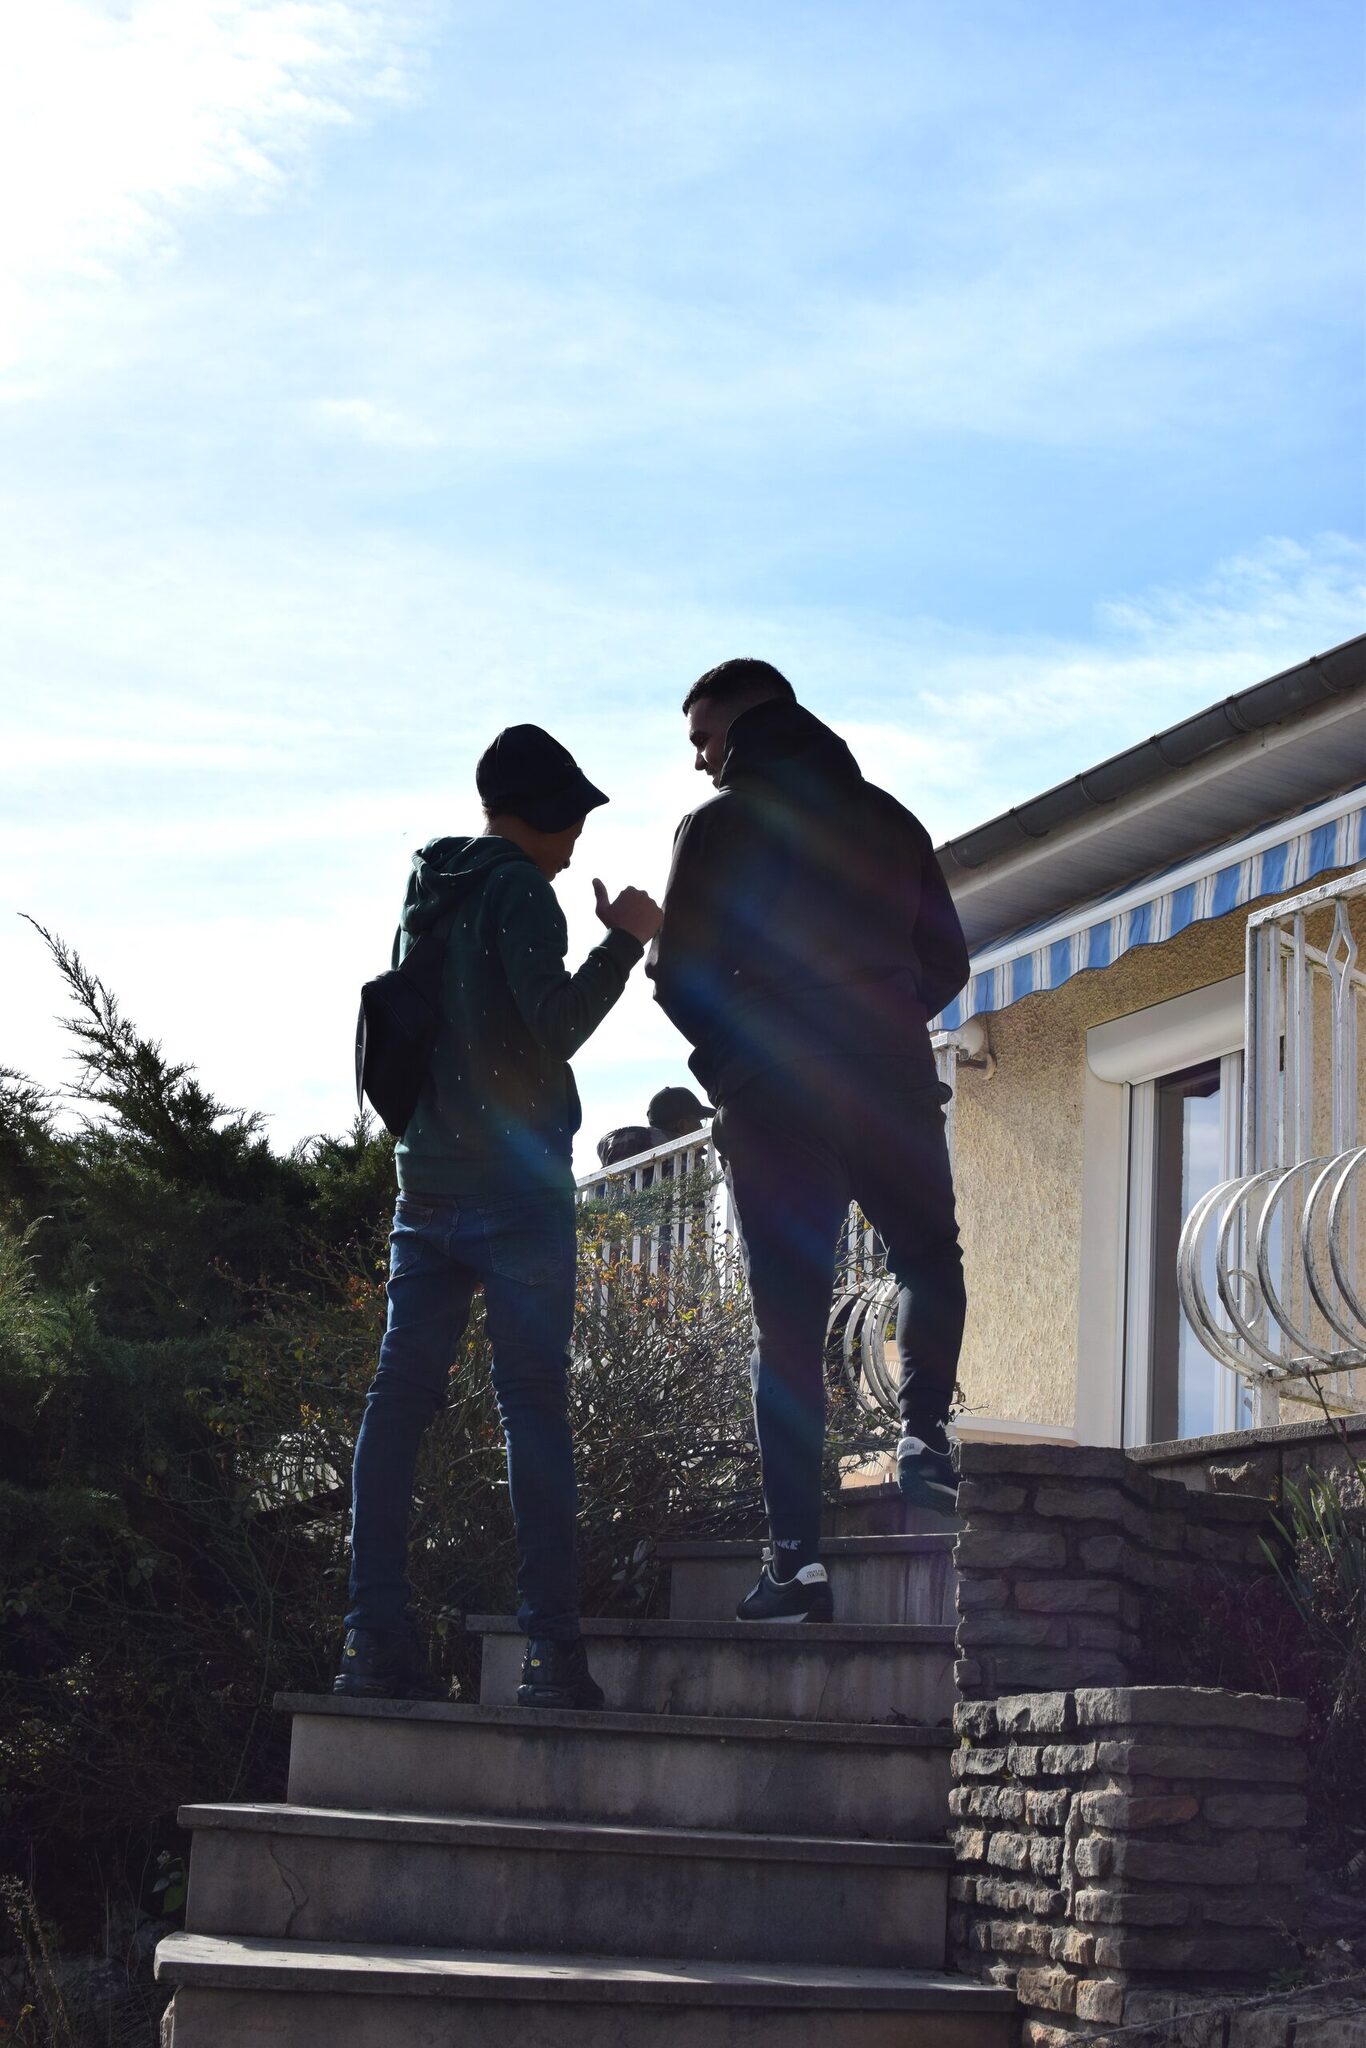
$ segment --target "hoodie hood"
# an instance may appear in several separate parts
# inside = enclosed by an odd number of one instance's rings
[[[481,886],[493,869],[515,862],[530,862],[530,857],[506,838],[485,835],[478,837],[445,837],[432,841],[414,854],[400,921],[402,930],[412,938],[418,935]]]
[[[744,711],[730,727],[718,788],[738,790],[761,782],[777,790],[793,803],[804,808],[823,808],[846,801],[863,786],[863,777],[846,743],[802,706],[777,699]]]

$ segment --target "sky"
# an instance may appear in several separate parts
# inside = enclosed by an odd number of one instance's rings
[[[1366,626],[1363,488],[1363,24],[1356,0],[1020,0],[527,0],[520,7],[449,0],[51,0],[0,10],[0,1064],[69,1085],[60,985],[25,912],[75,945],[136,1021],[229,1103],[263,1111],[277,1146],[349,1124],[356,992],[386,960],[411,850],[436,834],[478,829],[472,767],[495,730],[526,719],[550,726],[609,794],[560,884],[575,965],[594,940],[591,877],[662,890],[675,824],[711,791],[693,772],[679,703],[696,674],[732,653],[767,657],[940,840]],[[585,1145],[685,1074],[685,1050],[639,976],[578,1061]]]

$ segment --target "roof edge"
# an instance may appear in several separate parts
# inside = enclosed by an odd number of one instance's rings
[[[1366,690],[1366,636],[1366,632],[1208,707],[962,835],[945,841],[936,851],[948,880],[976,872],[1058,831],[1082,817],[1175,774],[1244,737],[1302,715],[1331,700]]]

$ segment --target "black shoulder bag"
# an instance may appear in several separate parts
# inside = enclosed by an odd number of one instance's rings
[[[366,1097],[390,1133],[401,1138],[414,1112],[429,1069],[440,1017],[440,993],[446,943],[457,905],[417,937],[398,966],[363,984],[357,1026],[355,1056],[358,1105],[363,1109]]]

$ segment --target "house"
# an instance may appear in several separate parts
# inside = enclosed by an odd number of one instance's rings
[[[1314,1178],[1301,1174],[1272,1204],[1268,1185],[1247,1176],[1313,1159],[1366,1166],[1366,1103],[1356,1021],[1366,988],[1366,758],[1366,634],[1212,706],[937,849],[968,937],[973,971],[967,990],[935,1024],[941,1072],[954,1089],[949,1118],[969,1290],[959,1435],[1131,1447],[1322,1416],[1311,1386],[1287,1365],[1316,1342],[1318,1359],[1366,1361],[1366,1171],[1356,1172],[1332,1215],[1344,1272],[1334,1273],[1326,1234],[1338,1173],[1317,1183],[1312,1276],[1298,1253]],[[842,1364],[871,1404],[895,1409],[889,1336],[895,1297],[852,1218],[831,1319],[832,1372]],[[583,1197],[656,1182],[712,1163],[702,1130],[584,1177]],[[1337,1368],[1322,1379],[1337,1410],[1366,1411],[1366,1372]],[[1250,1273],[1265,1249],[1287,1327],[1282,1327]],[[621,1249],[658,1261],[666,1240],[638,1235]],[[1182,1230],[1204,1200],[1187,1253],[1182,1301]],[[1221,1238],[1229,1203],[1216,1189],[1235,1191],[1244,1203]],[[730,1225],[723,1189],[714,1219],[718,1242]],[[1218,1291],[1222,1281],[1246,1326],[1238,1332]],[[1339,1318],[1325,1322],[1311,1280]],[[1249,1086],[1249,1033],[1259,1041]],[[1248,986],[1249,944],[1260,963]]]
[[[479,1704],[279,1696],[293,1720],[288,1800],[182,1807],[195,1838],[185,1925],[159,1943],[158,1972],[177,1991],[162,2039],[186,2048],[236,2041],[803,2042],[1079,2043],[1185,2018],[1205,2037],[1267,2043],[1354,2039],[1351,1977],[1307,1990],[1293,1930],[1306,1800],[1342,1802],[1347,1741],[1310,1777],[1302,1703],[1165,1677],[1152,1669],[1152,1593],[1210,1633],[1210,1561],[1236,1601],[1267,1575],[1268,1490],[1164,1479],[1138,1445],[1266,1420],[1307,1395],[1301,1359],[1317,1360],[1339,1409],[1366,1408],[1366,1291],[1356,1030],[1366,918],[1366,637],[1240,694],[941,849],[971,940],[974,974],[936,1035],[950,1102],[971,1297],[960,1433],[1027,1440],[965,1447],[960,1529],[851,1473],[825,1542],[840,1623],[803,1630],[732,1622],[761,1545],[700,1530],[661,1548],[668,1613],[591,1616],[583,1623],[613,1706],[602,1715],[518,1709],[522,1635],[513,1616],[468,1616],[483,1640]],[[729,1285],[726,1199],[702,1128],[610,1165],[581,1183],[584,1198],[649,1187],[650,1201],[620,1204],[622,1249],[670,1284],[676,1250],[702,1224],[702,1271]],[[854,1212],[831,1313],[831,1357],[871,1406],[886,1406],[886,1318],[895,1292]]]
[[[1202,1196],[1260,1170],[1337,1158],[1345,1172],[1366,1122],[1356,1025],[1366,988],[1355,950],[1366,946],[1366,635],[1220,702],[937,849],[968,937],[973,970],[968,989],[939,1020],[941,1059],[954,1087],[953,1148],[971,1305],[959,1381],[967,1404],[962,1433],[1133,1446],[1321,1415],[1310,1387],[1277,1362],[1297,1354],[1260,1293],[1248,1247],[1265,1247],[1274,1300],[1327,1358],[1366,1360],[1363,1176],[1346,1185],[1335,1214],[1340,1275],[1322,1238],[1337,1178],[1325,1182],[1314,1216],[1316,1270],[1306,1277],[1300,1228],[1314,1176],[1301,1172],[1257,1236],[1272,1183],[1263,1177],[1222,1245],[1225,1286],[1247,1320],[1248,1340],[1235,1330],[1217,1292],[1219,1199],[1187,1256],[1187,1305],[1181,1299],[1177,1258],[1184,1226]],[[1366,1410],[1366,1373],[1338,1368],[1323,1381],[1338,1409]],[[1213,1309],[1203,1341],[1187,1311],[1197,1281]],[[1339,1316],[1324,1323],[1313,1280]],[[1248,1031],[1261,1038],[1254,1086]],[[1258,964],[1249,990],[1246,967],[1250,939]]]

